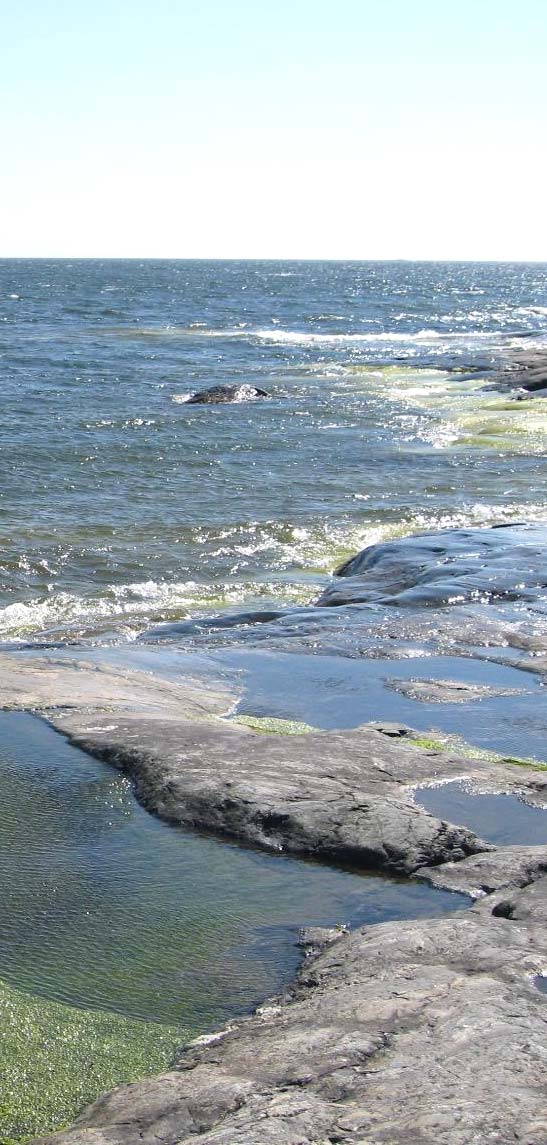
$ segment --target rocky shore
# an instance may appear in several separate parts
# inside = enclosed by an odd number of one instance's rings
[[[379,924],[351,932],[314,930],[302,936],[307,953],[296,983],[249,1018],[186,1046],[169,1073],[119,1088],[87,1109],[70,1129],[39,1140],[63,1145],[115,1145],[198,1142],[208,1145],[301,1145],[407,1143],[462,1145],[491,1142],[538,1144],[547,1139],[546,996],[538,986],[547,970],[547,846],[495,846],[466,827],[428,814],[416,799],[416,789],[462,779],[471,792],[513,792],[533,806],[547,807],[547,768],[441,750],[396,722],[339,730],[283,735],[240,725],[230,718],[238,692],[196,679],[169,680],[144,672],[69,658],[0,654],[0,706],[38,712],[76,745],[129,774],[142,804],[164,819],[261,847],[379,871],[399,878],[413,876],[469,896],[470,908],[439,919]],[[363,557],[354,568],[361,592],[371,564],[369,589],[377,606],[375,578],[384,578],[384,609],[390,576],[392,596],[424,586],[434,596],[429,614],[423,598],[409,623],[425,648],[434,637],[431,616],[445,615],[444,637],[459,622],[443,612],[438,584],[469,578],[468,564],[475,552],[475,585],[488,576],[493,551],[503,579],[509,575],[508,545],[514,545],[510,587],[498,597],[512,607],[546,584],[539,534],[492,530],[491,535],[460,538],[418,541]],[[510,613],[485,618],[482,630],[472,593],[464,604],[468,638],[493,658],[514,653],[535,673],[545,671],[547,642]],[[440,705],[454,699],[451,681],[427,681]],[[371,629],[388,641],[385,620],[368,613]],[[389,629],[406,623],[396,599]],[[342,611],[330,608],[315,610],[321,617]],[[362,603],[357,606],[360,625],[365,623]],[[514,644],[500,638],[511,631]]]
[[[503,392],[516,392],[517,399],[547,397],[547,356],[544,349],[528,349],[523,353],[515,353],[507,364],[500,369],[496,369],[490,386]]]
[[[443,919],[365,927],[352,934],[318,930],[303,936],[308,952],[297,981],[284,995],[259,1008],[253,1017],[186,1047],[170,1073],[121,1088],[98,1100],[70,1129],[42,1141],[81,1145],[128,1145],[133,1142],[311,1145],[333,1142],[445,1142],[449,1145],[514,1140],[536,1145],[547,1135],[545,1049],[546,999],[533,980],[547,970],[547,847],[493,848],[464,829],[434,820],[413,803],[414,787],[464,776],[479,791],[518,791],[532,803],[547,803],[547,772],[458,757],[414,746],[401,727],[279,737],[226,724],[215,716],[183,721],[168,706],[161,718],[95,714],[77,707],[49,716],[74,742],[129,772],[145,805],[171,820],[236,836],[253,844],[321,855],[332,860],[349,857],[389,871],[411,873],[478,899],[474,908]]]

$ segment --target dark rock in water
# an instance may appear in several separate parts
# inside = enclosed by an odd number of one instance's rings
[[[265,624],[283,617],[286,610],[265,610],[261,611],[245,611],[232,614],[218,614],[214,616],[162,624],[152,628],[138,638],[141,643],[178,639],[182,635],[186,635],[204,632],[245,627],[260,624]]]
[[[494,373],[492,383],[486,388],[503,392],[522,391],[519,398],[530,396],[547,396],[547,353],[543,350],[528,351],[525,355],[516,355],[509,365]]]
[[[271,395],[264,390],[249,384],[236,385],[238,386],[217,385],[198,392],[191,396],[185,404],[208,404],[239,403],[254,400],[263,397],[267,398]]]
[[[547,525],[514,525],[502,528],[446,530],[438,533],[417,535],[368,547],[337,569],[335,575],[345,583],[328,586],[317,602],[318,606],[371,602],[414,606],[442,606],[478,601],[483,603],[499,598],[510,600],[536,600],[540,590],[547,586]]]

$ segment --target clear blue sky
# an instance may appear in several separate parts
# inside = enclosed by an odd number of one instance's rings
[[[547,2],[539,0],[205,0],[0,0],[1,169],[0,255],[190,257],[521,258],[547,260],[545,181]]]

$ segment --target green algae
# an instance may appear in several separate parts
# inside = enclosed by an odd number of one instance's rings
[[[308,734],[319,730],[306,723],[292,720],[270,717],[257,717],[245,715],[237,715],[232,718],[231,722],[237,723],[246,726],[255,731],[264,734],[289,735],[295,735]]]
[[[508,756],[471,745],[456,735],[447,735],[438,739],[425,736],[416,736],[408,737],[406,741],[414,747],[419,747],[440,752],[455,752],[473,759],[482,760],[486,762],[506,764],[538,771],[547,771],[547,762],[541,761],[534,758],[524,758]]]
[[[425,737],[412,737],[409,741],[414,746],[420,747],[427,750],[438,751],[447,751],[447,746],[446,742],[432,738],[423,736]]]
[[[0,980],[0,1074],[2,1081],[0,1096],[0,1143],[10,1145],[59,1128],[73,1120],[84,1106],[115,1086],[168,1068],[179,1045],[193,1037],[198,1031],[129,1019],[111,1012],[82,1010],[20,991]]]

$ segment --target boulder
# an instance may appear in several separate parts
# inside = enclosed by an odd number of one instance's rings
[[[249,384],[240,385],[217,385],[195,393],[189,398],[185,404],[207,404],[240,403],[255,400],[259,398],[267,398],[271,396],[267,391]]]
[[[425,605],[439,607],[477,601],[484,603],[497,599],[520,600],[535,600],[547,584],[547,526],[516,523],[492,528],[446,530],[436,533],[420,534],[367,547],[336,570],[335,577],[344,578],[344,583],[328,586],[317,602],[319,606],[369,602],[417,607]]]

